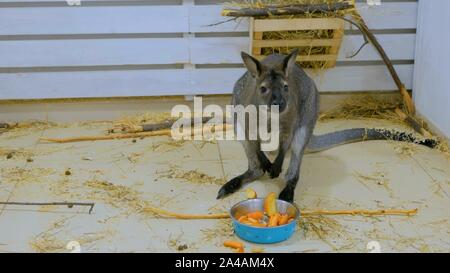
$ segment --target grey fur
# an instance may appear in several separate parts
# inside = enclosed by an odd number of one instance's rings
[[[296,62],[297,51],[293,51],[289,56],[278,54],[272,54],[260,62],[243,52],[242,57],[248,70],[236,83],[233,91],[232,104],[245,106],[252,105],[280,105],[280,117],[279,122],[280,130],[278,155],[272,164],[261,150],[259,141],[242,141],[248,160],[248,170],[243,174],[227,182],[219,191],[217,198],[221,198],[236,191],[245,183],[251,182],[259,178],[267,171],[272,178],[278,177],[286,154],[290,149],[291,155],[291,160],[285,176],[286,185],[278,197],[286,201],[292,202],[294,198],[294,192],[299,178],[302,159],[305,152],[317,152],[348,143],[369,140],[375,140],[388,139],[413,142],[431,147],[429,140],[419,142],[412,139],[410,135],[402,133],[376,129],[358,128],[340,131],[318,136],[312,135],[318,117],[319,105],[319,94],[314,82]],[[239,125],[235,124],[235,129]]]

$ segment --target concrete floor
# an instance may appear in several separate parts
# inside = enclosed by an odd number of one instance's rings
[[[245,171],[246,159],[239,143],[222,141],[213,143],[191,142],[174,143],[167,137],[140,138],[135,143],[130,139],[121,140],[54,144],[40,142],[38,137],[62,137],[103,134],[112,123],[79,123],[62,126],[37,126],[0,133],[0,201],[34,202],[72,201],[95,202],[93,213],[89,215],[87,207],[38,207],[0,206],[0,252],[68,252],[66,246],[70,241],[80,242],[82,252],[231,252],[221,244],[227,239],[238,239],[233,235],[229,220],[184,220],[160,219],[140,213],[141,206],[150,205],[181,213],[203,213],[225,211],[235,203],[246,198],[243,190],[219,202],[215,198],[221,183]],[[295,235],[286,242],[261,246],[245,243],[247,252],[260,247],[266,252],[367,252],[368,243],[375,240],[379,243],[382,252],[450,252],[450,159],[440,152],[411,144],[402,144],[386,141],[376,141],[347,145],[320,153],[306,155],[296,196],[296,202],[300,208],[315,209],[373,209],[388,208],[419,209],[418,215],[411,217],[390,216],[384,217],[341,216],[323,217],[302,220]],[[319,122],[316,133],[346,128],[366,126],[392,127],[402,130],[409,129],[386,121],[344,121]],[[272,191],[279,192],[283,186],[282,178],[271,180],[266,176],[250,185],[261,197]],[[6,159],[11,151],[14,157]]]

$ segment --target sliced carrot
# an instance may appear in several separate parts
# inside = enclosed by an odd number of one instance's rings
[[[277,209],[276,194],[272,192],[265,198],[264,203],[264,210],[267,215],[272,216],[276,214],[277,213]]]
[[[249,216],[248,221],[249,222],[254,223],[258,223],[258,220],[253,218],[250,218]]]
[[[267,227],[267,225],[266,224],[257,222],[258,223],[252,223],[249,225],[256,227]]]
[[[295,218],[289,218],[288,223],[291,223],[294,219]]]
[[[244,248],[243,247],[236,249],[236,251],[234,252],[239,253],[244,253]]]
[[[244,216],[239,217],[238,221],[242,223],[243,222],[247,220],[248,219],[246,215],[242,215]]]
[[[234,248],[236,249],[243,248],[244,246],[241,242],[233,241],[226,241],[222,244],[226,247]]]
[[[248,213],[247,216],[249,218],[251,218],[259,220],[263,218],[264,214],[262,211],[254,211],[256,212]]]
[[[289,215],[287,214],[282,214],[279,220],[279,221],[278,225],[283,225],[287,224],[289,219]]]
[[[279,216],[281,215],[277,213],[275,214],[269,218],[269,222],[268,226],[271,227],[273,227],[278,226],[278,222],[279,222],[281,216]]]

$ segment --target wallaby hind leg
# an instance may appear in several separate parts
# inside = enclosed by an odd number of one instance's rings
[[[267,158],[260,150],[260,145],[259,141],[243,141],[242,143],[246,153],[248,160],[248,170],[244,173],[232,179],[222,186],[218,193],[217,199],[223,198],[225,196],[235,192],[245,183],[251,182],[257,179],[263,175],[265,171],[270,169],[271,163]]]
[[[294,198],[295,189],[299,178],[302,159],[307,145],[312,134],[312,130],[305,127],[301,127],[296,130],[291,146],[291,157],[288,169],[285,175],[286,185],[280,194],[278,199],[284,200],[288,202],[293,202]]]

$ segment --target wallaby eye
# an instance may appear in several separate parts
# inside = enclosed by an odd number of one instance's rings
[[[289,88],[288,85],[285,84],[283,88],[285,92],[288,92]]]
[[[263,94],[267,92],[267,88],[263,86],[261,86],[260,89],[261,93],[263,93]]]

